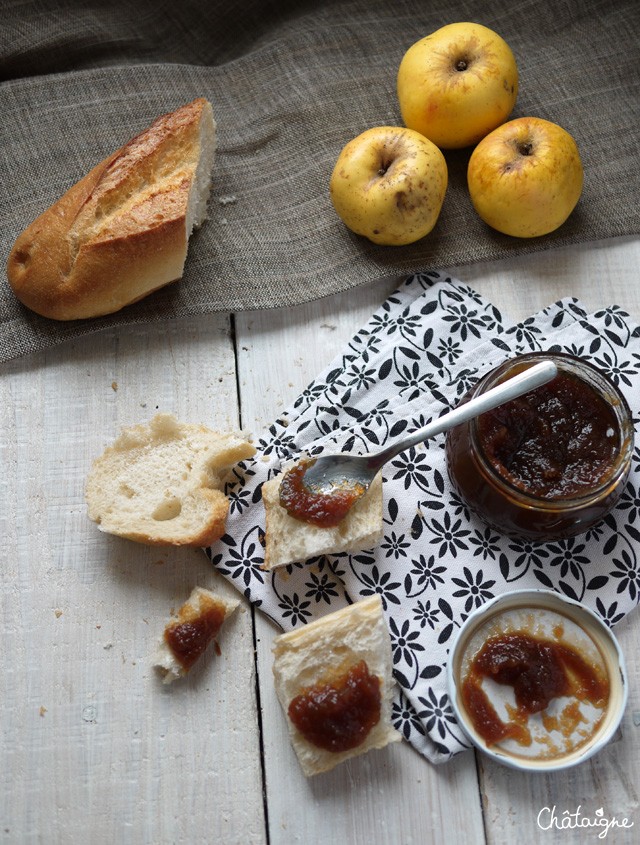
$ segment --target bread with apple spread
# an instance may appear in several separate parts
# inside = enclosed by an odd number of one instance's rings
[[[265,556],[263,568],[267,570],[297,562],[302,562],[317,556],[357,551],[373,547],[380,542],[383,532],[383,494],[382,475],[378,473],[369,488],[337,525],[326,527],[311,524],[290,515],[280,502],[279,492],[283,474],[273,477],[262,485],[262,497],[265,510]],[[296,461],[284,467],[284,473],[302,461]]]
[[[225,621],[236,609],[240,603],[239,599],[227,599],[216,593],[200,587],[195,587],[188,598],[179,609],[176,615],[167,623],[157,648],[154,665],[162,677],[163,683],[168,684],[187,675],[206,650],[210,643],[215,642]]]
[[[119,310],[182,276],[190,234],[206,217],[216,142],[216,127],[210,102],[200,98],[156,119],[151,126],[101,162],[28,226],[15,242],[7,263],[8,280],[17,298],[30,309],[45,317],[65,321],[102,316]]]
[[[291,742],[305,775],[312,776],[329,770],[348,759],[400,740],[402,735],[392,726],[392,701],[394,686],[391,643],[380,596],[375,595],[333,612],[302,627],[275,637],[273,670],[277,696],[284,711]]]

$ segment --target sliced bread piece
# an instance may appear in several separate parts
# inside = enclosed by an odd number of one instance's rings
[[[310,776],[329,770],[345,760],[402,739],[391,723],[393,684],[391,643],[380,597],[376,595],[329,614],[301,628],[275,637],[273,646],[274,658],[273,669],[276,693],[285,714],[291,741],[305,775]]]
[[[210,643],[216,639],[225,620],[240,604],[239,600],[229,600],[213,592],[200,587],[195,587],[187,601],[180,607],[176,616],[166,626],[161,640],[158,645],[154,666],[158,669],[165,683],[170,683],[177,679],[186,675],[205,651]]]
[[[371,548],[379,542],[383,533],[383,507],[382,476],[378,474],[368,490],[356,503],[338,525],[331,527],[322,527],[310,524],[289,515],[279,502],[279,488],[283,475],[279,475],[262,484],[262,496],[266,512],[265,535],[265,559],[263,568],[267,570],[294,562],[300,562],[316,556]]]
[[[89,517],[96,522],[101,530],[142,543],[195,546],[208,546],[224,534],[229,504],[223,492],[224,480],[230,468],[238,462],[255,455],[255,447],[239,434],[215,432],[201,425],[178,422],[172,414],[157,414],[149,423],[125,428],[113,444],[94,462],[88,477],[86,489]]]

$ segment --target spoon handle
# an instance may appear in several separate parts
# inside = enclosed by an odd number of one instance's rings
[[[557,367],[553,361],[543,361],[504,381],[488,391],[455,408],[377,454],[371,456],[370,466],[377,465],[381,467],[389,460],[399,453],[417,444],[435,436],[511,400],[548,382],[557,375]]]

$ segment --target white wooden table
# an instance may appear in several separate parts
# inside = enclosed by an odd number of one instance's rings
[[[396,285],[390,279],[298,308],[196,318],[106,332],[0,366],[2,536],[0,640],[1,760],[0,843],[71,845],[201,843],[288,845],[292,843],[415,843],[582,843],[598,841],[598,829],[540,829],[539,812],[555,806],[558,820],[581,809],[582,817],[627,818],[634,828],[608,830],[607,843],[640,842],[640,616],[637,612],[616,628],[628,662],[630,697],[619,740],[588,763],[555,776],[527,776],[493,764],[469,751],[443,767],[433,767],[404,743],[357,758],[327,774],[305,781],[290,745],[270,674],[273,627],[245,604],[223,631],[221,657],[210,653],[185,681],[163,688],[151,666],[152,648],[170,614],[197,584],[232,592],[199,550],[151,549],[101,534],[87,518],[82,490],[90,464],[124,425],[146,421],[159,409],[213,427],[262,431],[342,347]],[[591,310],[615,302],[640,317],[639,238],[545,252],[518,260],[460,268],[451,272],[493,301],[508,317],[521,318],[567,294],[577,295]]]

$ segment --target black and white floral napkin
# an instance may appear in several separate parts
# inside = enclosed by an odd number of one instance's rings
[[[456,722],[446,692],[446,661],[453,634],[471,611],[490,598],[511,589],[543,586],[583,602],[612,626],[640,602],[640,444],[636,447],[630,481],[614,513],[583,536],[543,544],[503,537],[473,516],[452,490],[446,472],[443,435],[399,455],[384,468],[384,536],[377,548],[319,558],[267,572],[262,570],[264,519],[260,484],[280,471],[281,463],[306,451],[374,451],[455,405],[473,382],[508,357],[535,350],[564,351],[586,358],[608,374],[627,397],[635,420],[640,417],[640,327],[616,305],[589,315],[575,298],[563,299],[516,325],[469,287],[439,272],[410,276],[351,340],[344,351],[259,438],[256,458],[241,464],[226,491],[231,502],[226,535],[207,552],[217,570],[229,578],[245,596],[284,629],[296,628],[332,610],[375,593],[380,594],[391,635],[395,676],[399,685],[393,712],[394,724],[417,750],[433,762],[443,762],[469,746]]]

